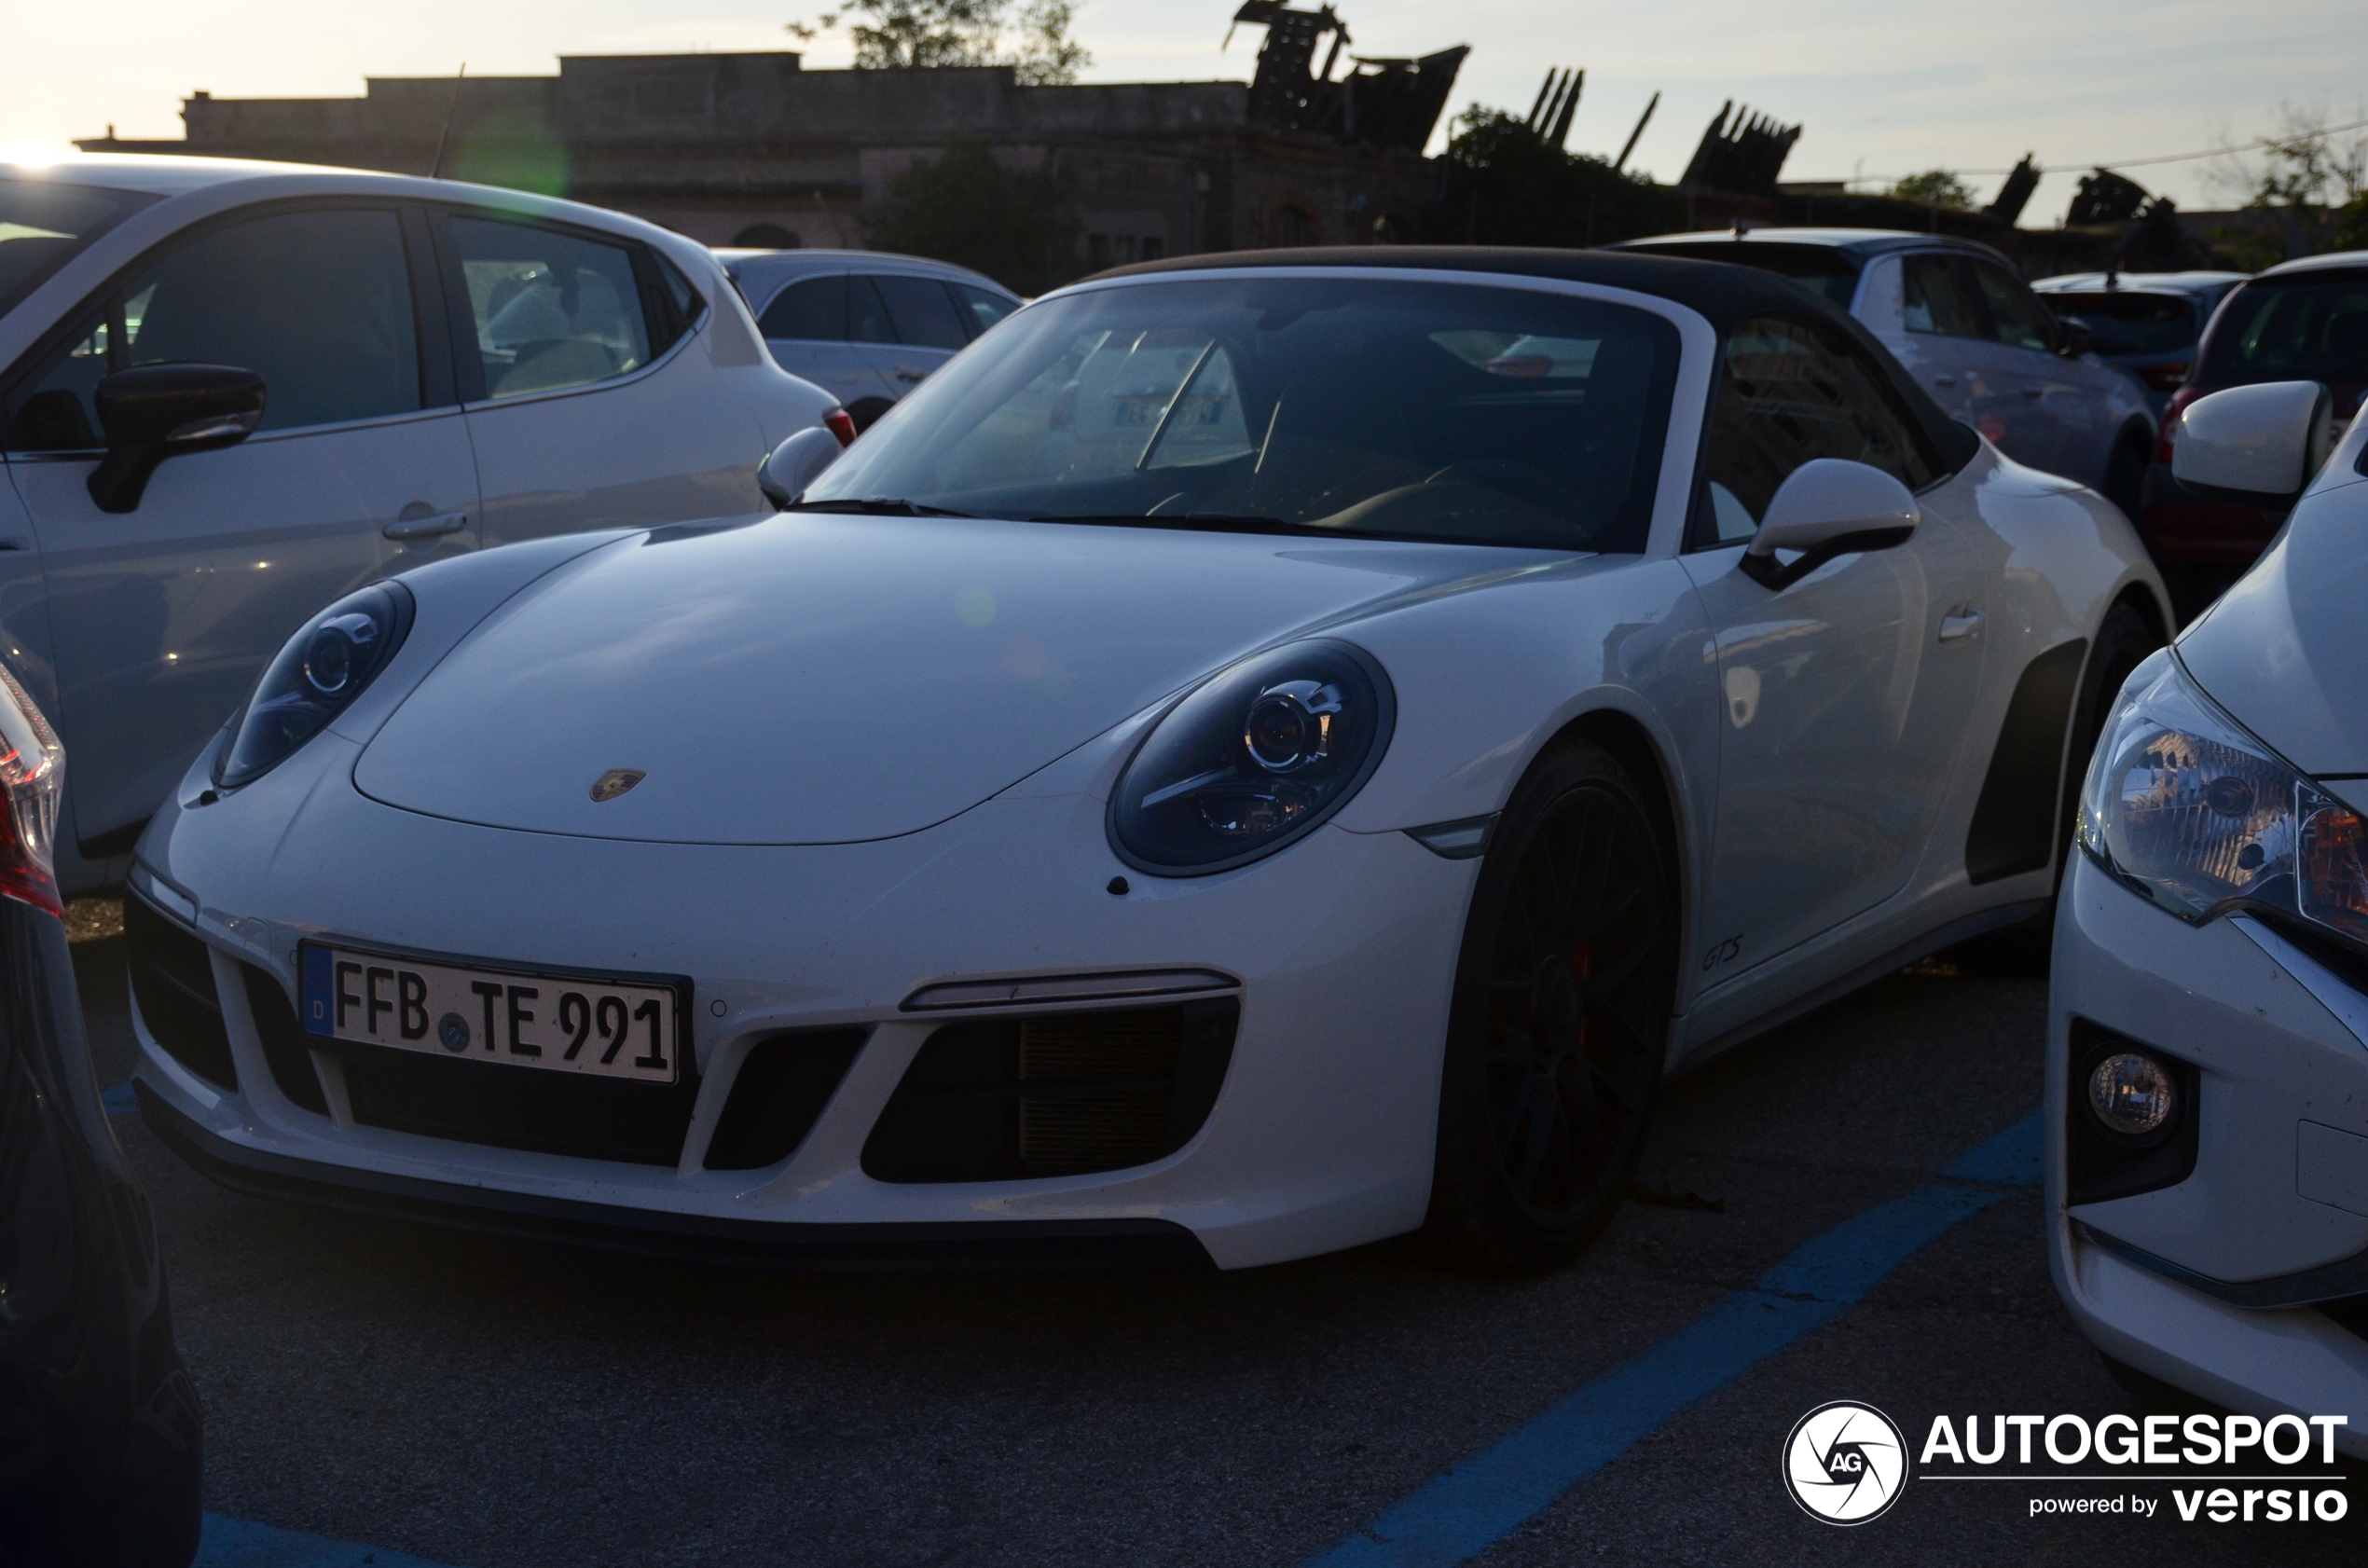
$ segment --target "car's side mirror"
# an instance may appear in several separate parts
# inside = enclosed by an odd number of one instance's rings
[[[2172,433],[2172,475],[2180,487],[2204,499],[2235,502],[2278,511],[2290,509],[2326,458],[2332,425],[2330,391],[2314,381],[2282,381],[2235,387],[2202,397],[2183,409]]]
[[[1796,469],[1779,487],[1739,566],[1744,573],[1769,589],[1785,588],[1842,554],[1892,548],[1910,539],[1921,518],[1921,511],[1912,494],[1897,478],[1867,464],[1838,459],[1815,459]],[[1777,561],[1778,550],[1801,552],[1790,564]]]
[[[2082,358],[2094,351],[2094,328],[2083,318],[2075,314],[2058,318],[2058,352],[2064,357],[2074,359]]]
[[[108,444],[104,457],[88,478],[88,489],[101,512],[127,514],[137,508],[152,473],[167,457],[224,447],[241,442],[260,422],[268,393],[263,378],[244,368],[207,364],[164,364],[130,368],[106,376],[94,389],[94,403]]]
[[[758,485],[765,499],[778,510],[789,508],[844,450],[838,436],[826,428],[813,427],[796,433],[778,445],[758,468]]]

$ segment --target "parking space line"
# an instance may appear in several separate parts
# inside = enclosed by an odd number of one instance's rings
[[[395,1551],[350,1543],[209,1513],[204,1515],[201,1543],[191,1568],[445,1568],[429,1561]]]
[[[1429,1568],[1466,1561],[1507,1534],[1677,1413],[1847,1310],[1915,1253],[1962,1220],[2040,1181],[2040,1115],[2036,1111],[1945,1167],[1938,1178],[1897,1200],[1861,1213],[1815,1237],[1680,1332],[1576,1391],[1493,1447],[1423,1486],[1319,1558],[1311,1568]]]

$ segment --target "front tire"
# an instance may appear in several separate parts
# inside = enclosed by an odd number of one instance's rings
[[[1608,1224],[1637,1160],[1665,1062],[1677,970],[1673,866],[1659,815],[1624,764],[1604,748],[1582,741],[1558,744],[1535,764],[1498,820],[1473,897],[1455,983],[1442,1078],[1433,1195],[1419,1242],[1435,1259],[1468,1270],[1511,1273],[1543,1272],[1572,1260]]]

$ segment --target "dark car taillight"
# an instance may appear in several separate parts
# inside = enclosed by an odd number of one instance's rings
[[[62,785],[62,750],[41,712],[10,674],[0,667],[0,790],[7,797],[0,805],[0,893],[62,918],[62,908],[53,872],[52,846]]]
[[[2160,391],[2174,392],[2183,384],[2190,371],[2190,366],[2187,363],[2154,365],[2141,368],[2137,373],[2145,383]]]
[[[2167,406],[2160,422],[2155,461],[2168,467],[2172,461],[2173,433],[2183,409],[2203,395],[2203,388],[2193,384],[2182,384],[2174,392]]]
[[[860,433],[850,413],[845,407],[835,407],[824,416],[823,424],[838,440],[843,447],[851,446]]]

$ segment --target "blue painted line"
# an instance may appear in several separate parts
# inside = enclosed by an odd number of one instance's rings
[[[132,1084],[128,1080],[102,1093],[102,1100],[110,1120],[133,1114],[138,1109]]]
[[[2040,1122],[2037,1111],[1947,1166],[1940,1180],[1852,1217],[1804,1244],[1747,1288],[1734,1292],[1684,1330],[1574,1393],[1490,1449],[1423,1486],[1315,1561],[1313,1568],[1443,1568],[1478,1555],[1676,1414],[1846,1311],[1916,1252],[1962,1220],[2040,1179]]]
[[[209,1513],[204,1515],[200,1547],[191,1568],[445,1568],[439,1564],[408,1554],[326,1538]]]

